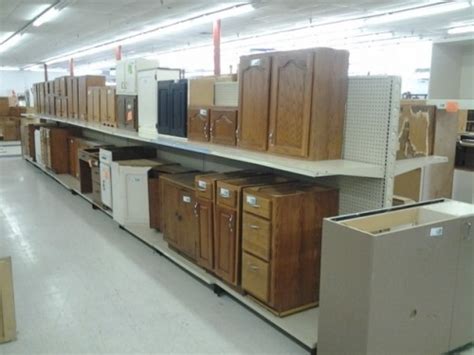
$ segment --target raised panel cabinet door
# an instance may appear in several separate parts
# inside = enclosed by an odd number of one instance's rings
[[[236,224],[236,211],[231,209],[216,205],[215,218],[214,253],[215,260],[214,265],[216,273],[224,280],[230,283],[235,283],[236,279],[236,272],[235,268],[236,262],[235,256],[237,239]]]
[[[148,181],[146,168],[135,167],[137,168],[123,169],[123,171],[125,182],[125,216],[124,220],[126,224],[138,224],[149,225],[149,212],[148,189]]]
[[[313,68],[313,63],[314,53],[307,51],[293,53],[276,55],[273,59],[272,68],[272,74],[270,116],[270,125],[268,137],[268,151],[276,153],[304,157],[308,156],[311,111]]]
[[[170,134],[175,136],[186,137],[187,135],[187,80],[180,80],[171,84],[171,111],[170,130]]]
[[[193,140],[202,141],[209,141],[209,110],[205,108],[188,108],[188,138]]]
[[[239,115],[237,133],[237,142],[240,147],[262,151],[267,150],[269,110],[270,88],[271,56],[263,56],[261,57],[242,57],[240,62],[239,81],[239,90],[240,94],[239,109]]]
[[[170,130],[171,108],[170,110],[171,102],[171,87],[172,81],[159,81],[158,84],[157,98],[158,102],[158,112],[157,123],[156,127],[159,134],[170,134]]]
[[[198,228],[199,234],[198,241],[197,256],[196,260],[199,265],[209,270],[213,270],[213,202],[198,197],[196,207],[196,216],[199,225]]]
[[[162,211],[162,215],[163,219],[161,225],[164,238],[168,243],[175,247],[178,247],[178,228],[180,228],[179,221],[179,202],[180,192],[178,188],[174,185],[165,181],[160,180],[160,184],[161,196],[163,197],[161,201],[162,205],[160,207]]]
[[[157,133],[155,128],[158,102],[156,98],[157,93],[156,70],[138,71],[138,109],[140,113],[138,120],[138,128],[140,132],[151,131]]]
[[[214,143],[228,145],[235,145],[236,143],[237,109],[223,109],[219,108],[211,110],[211,127],[210,131],[211,135],[211,142]]]
[[[179,211],[178,246],[179,250],[193,259],[196,259],[196,254],[198,234],[198,222],[194,215],[198,212],[195,209],[196,200],[193,191],[186,190],[182,189],[179,194]]]

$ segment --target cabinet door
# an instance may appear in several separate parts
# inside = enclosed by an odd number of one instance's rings
[[[161,208],[163,218],[161,222],[162,231],[164,235],[164,239],[170,244],[175,247],[178,247],[178,239],[179,217],[179,189],[172,184],[162,180],[160,180],[160,187],[162,199],[160,208]]]
[[[193,140],[204,141],[209,141],[209,110],[205,108],[188,108],[188,138]]]
[[[219,109],[221,108],[211,110],[211,142],[213,143],[229,145],[236,145],[236,135],[237,115],[237,111],[234,109]]]
[[[175,136],[186,137],[187,133],[187,80],[179,80],[181,81],[171,83],[171,111],[170,130],[170,134]]]
[[[171,114],[170,110],[171,100],[171,87],[172,81],[158,81],[158,91],[157,95],[158,97],[158,110],[157,127],[158,133],[163,134],[170,134],[170,124]]]
[[[74,177],[77,177],[78,169],[78,141],[76,138],[72,137],[68,139],[69,164],[69,174]]]
[[[125,86],[125,82],[126,78],[125,77],[125,71],[126,63],[123,61],[119,61],[116,66],[116,88],[117,94],[124,94],[126,93]]]
[[[267,149],[268,131],[270,84],[270,73],[271,57],[243,57],[240,62],[239,83],[240,98],[239,105],[239,118],[237,132],[238,145],[245,148],[263,151]]]
[[[138,72],[138,109],[139,113],[138,124],[138,128],[140,132],[147,132],[156,133],[155,124],[156,126],[157,106],[157,83],[155,79],[156,75],[156,70],[148,70]]]
[[[149,225],[149,212],[148,189],[148,182],[146,170],[148,168],[132,168],[128,169],[123,169],[125,188],[125,207],[124,224],[138,224]]]
[[[137,130],[138,126],[138,113],[137,96],[126,96],[125,103],[125,116],[126,114],[125,121],[125,128],[132,130]]]
[[[215,234],[214,238],[215,256],[215,269],[217,274],[224,280],[231,283],[235,283],[236,279],[236,272],[235,268],[236,260],[236,244],[237,240],[236,225],[236,214],[235,210],[230,209],[217,205],[216,204],[215,223]]]
[[[308,156],[310,122],[311,114],[312,85],[313,75],[313,53],[308,51],[302,51],[297,53],[276,55],[273,59],[272,68],[272,76],[270,120],[270,128],[268,137],[269,147],[269,151],[277,153],[304,157]]]
[[[198,225],[197,220],[195,217],[195,208],[196,200],[192,191],[185,190],[181,190],[179,194],[179,212],[178,218],[179,222],[178,233],[178,247],[180,251],[192,258],[195,259],[196,255],[198,231],[197,229]]]
[[[198,221],[198,226],[199,236],[198,238],[197,259],[198,264],[209,270],[213,270],[213,205],[212,201],[198,198],[196,208],[196,217]]]
[[[129,61],[126,63],[125,72],[125,82],[124,84],[126,93],[130,95],[136,95],[137,93],[137,86],[136,82],[137,78],[136,68],[136,64],[135,60],[131,60],[133,61]]]

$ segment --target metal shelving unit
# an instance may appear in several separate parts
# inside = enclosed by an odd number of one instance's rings
[[[344,214],[377,209],[390,206],[392,201],[394,179],[397,174],[430,164],[445,161],[440,157],[429,157],[425,159],[412,159],[396,162],[401,83],[400,77],[391,76],[363,76],[361,77],[350,77],[344,130],[343,159],[328,161],[310,161],[277,156],[234,148],[188,141],[184,139],[160,135],[153,137],[147,137],[134,132],[103,126],[99,124],[38,114],[28,116],[83,128],[85,137],[100,139],[108,143],[128,145],[138,142],[157,145],[159,157],[176,161],[188,166],[205,170],[226,171],[246,164],[250,164],[290,173],[328,185],[337,186],[340,192],[340,214]],[[201,280],[206,284],[219,287],[254,312],[310,350],[315,350],[317,343],[319,309],[315,308],[283,318],[278,318],[262,307],[236,292],[224,283],[169,249],[161,234],[145,226],[121,226],[126,230]],[[54,174],[40,167],[48,174],[68,188],[80,194],[71,177]],[[85,194],[81,196],[93,203]]]

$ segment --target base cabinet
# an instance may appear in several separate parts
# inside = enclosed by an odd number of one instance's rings
[[[210,122],[210,141],[213,143],[233,146],[236,145],[236,140],[237,118],[238,114],[236,108],[226,108],[218,107],[211,109]]]
[[[189,107],[188,112],[187,133],[190,140],[204,141],[205,142],[209,141],[210,131],[210,110],[206,107]]]
[[[183,79],[179,80],[167,80],[158,82],[158,109],[157,126],[158,133],[176,136],[185,137],[187,136],[187,80]]]

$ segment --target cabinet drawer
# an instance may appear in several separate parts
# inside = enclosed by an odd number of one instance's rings
[[[243,249],[248,252],[261,258],[268,261],[270,260],[271,227],[271,223],[258,217],[252,215],[248,213],[244,213],[243,216],[242,232],[243,244]]]
[[[213,200],[213,196],[214,182],[211,180],[209,180],[204,177],[198,177],[200,178],[196,178],[195,184],[196,188],[196,192],[197,196],[210,200]]]
[[[272,203],[270,199],[261,197],[250,193],[244,192],[243,210],[248,212],[270,219],[272,211]]]
[[[223,186],[218,184],[217,191],[217,203],[226,206],[233,208],[236,208],[237,202],[237,195],[238,191],[234,188],[227,186]]]
[[[261,300],[268,303],[269,289],[270,269],[269,264],[259,259],[244,252],[242,262],[242,285],[243,289],[252,295]]]

